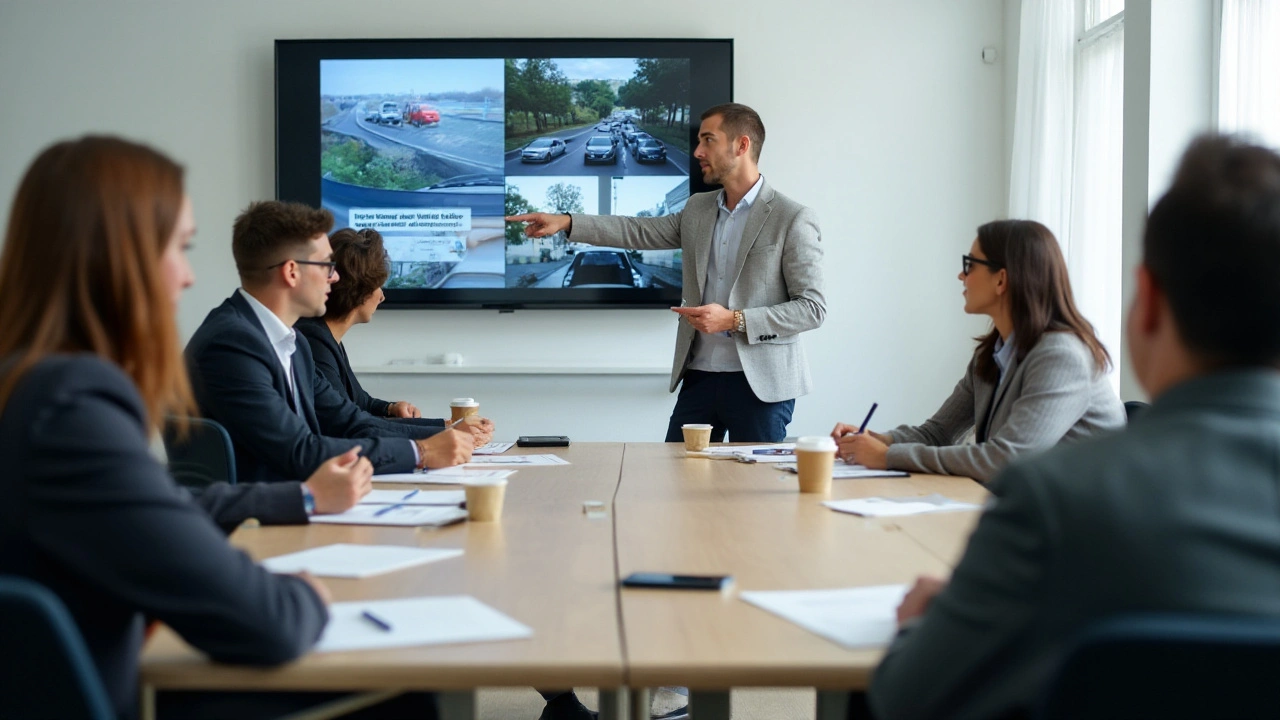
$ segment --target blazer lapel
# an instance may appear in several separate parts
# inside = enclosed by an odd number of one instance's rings
[[[713,241],[712,235],[718,212],[717,201],[713,199],[709,213],[699,213],[694,216],[693,238],[695,243],[694,248],[694,274],[697,280],[698,293],[694,304],[701,305],[705,285],[710,252]]]
[[[976,417],[980,419],[979,424],[976,429],[976,442],[984,442],[990,438],[995,417],[1012,381],[1018,366],[1018,361],[1016,354],[1010,359],[1010,364],[1004,374],[1003,378],[990,394],[983,392],[978,394],[976,407],[978,411]]]
[[[731,276],[733,280],[730,287],[735,286],[744,265],[746,257],[761,233],[771,212],[771,206],[765,196],[766,187],[762,186],[761,191],[749,211],[733,268]]]
[[[295,350],[291,358],[291,369],[296,390],[295,401],[298,405],[300,414],[314,433],[320,434],[319,426],[314,407],[313,388],[311,382],[304,382],[303,378],[307,376],[299,362],[299,351]],[[305,342],[305,338],[298,341]]]

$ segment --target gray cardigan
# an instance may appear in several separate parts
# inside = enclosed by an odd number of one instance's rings
[[[997,392],[984,442],[960,444],[964,436],[987,416],[993,397],[994,385],[976,375],[976,355],[953,392],[934,415],[921,426],[901,426],[888,433],[894,439],[887,452],[888,468],[920,472],[968,476],[985,483],[1018,455],[1046,450],[1063,441],[1071,441],[1122,428],[1126,422],[1123,406],[1104,374],[1098,371],[1087,345],[1071,332],[1046,332],[1021,362],[1014,357]]]

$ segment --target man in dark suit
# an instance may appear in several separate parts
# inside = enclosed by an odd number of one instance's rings
[[[298,341],[292,326],[299,317],[323,315],[330,285],[337,280],[327,233],[333,224],[331,213],[294,203],[268,202],[253,203],[235,220],[232,247],[242,287],[208,315],[187,346],[186,355],[197,401],[203,414],[223,424],[232,438],[239,477],[248,482],[298,479],[309,475],[326,460],[359,446],[372,463],[376,473],[403,472],[422,467],[439,468],[469,461],[472,447],[471,433],[390,422],[362,411],[331,386],[315,369],[308,343]]]
[[[1187,612],[1280,616],[1280,471],[1280,282],[1280,155],[1227,138],[1208,137],[1195,141],[1184,157],[1172,187],[1150,212],[1127,330],[1132,367],[1154,403],[1122,433],[1058,449],[1009,467],[993,484],[994,501],[981,519],[950,581],[922,578],[899,607],[900,632],[874,676],[869,695],[871,710],[881,718],[1000,717],[1031,709],[1067,643],[1087,627],[1111,615],[1136,612]]]

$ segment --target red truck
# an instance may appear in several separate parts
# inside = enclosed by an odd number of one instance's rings
[[[416,127],[420,127],[424,125],[429,125],[438,124],[441,118],[440,113],[426,104],[421,103],[409,105],[404,112],[404,122],[409,123]]]

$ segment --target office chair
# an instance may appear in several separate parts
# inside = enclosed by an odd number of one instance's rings
[[[0,717],[21,720],[41,718],[87,718],[93,720],[111,720],[114,716],[111,704],[79,631],[62,601],[43,585],[21,577],[0,575],[0,683]]]
[[[1132,422],[1135,418],[1149,407],[1149,404],[1141,401],[1128,401],[1124,403],[1127,422]]]
[[[230,436],[222,425],[213,420],[201,418],[187,418],[188,432],[185,438],[179,438],[172,418],[166,425],[162,435],[170,472],[176,482],[190,489],[198,490],[220,481],[235,485],[236,479],[234,452]]]
[[[1280,618],[1182,614],[1125,616],[1102,622],[1085,633],[1065,655],[1065,659],[1042,695],[1038,715],[1042,720],[1147,717],[1168,720],[1215,718],[1280,718]]]

